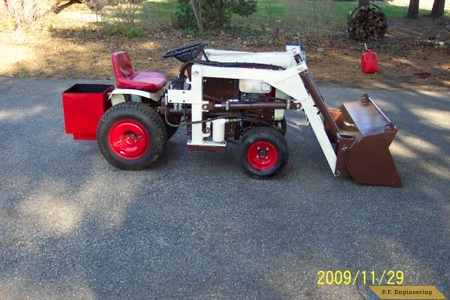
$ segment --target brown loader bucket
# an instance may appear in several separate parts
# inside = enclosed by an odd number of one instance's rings
[[[390,120],[372,100],[365,94],[358,101],[343,103],[339,109],[328,109],[325,102],[319,93],[316,85],[310,74],[302,74],[301,76],[324,120],[325,128],[328,134],[330,141],[334,146],[337,158],[336,169],[336,175],[350,177],[356,182],[362,184],[388,186],[399,188],[403,185],[389,149],[390,144],[393,141],[398,130]]]
[[[398,130],[378,107],[367,95],[363,95],[359,101],[344,103],[338,110],[330,112],[339,130],[340,136],[337,140],[337,145],[336,149],[337,159],[336,171],[345,176],[350,176],[355,182],[363,184],[379,185],[397,187],[402,187],[402,183],[390,152],[389,147],[395,136]]]

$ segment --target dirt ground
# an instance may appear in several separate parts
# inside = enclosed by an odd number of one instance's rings
[[[436,20],[424,18],[417,20],[406,19],[390,21],[388,32],[384,40],[367,44],[378,55],[379,73],[367,74],[361,71],[361,55],[364,50],[364,44],[347,40],[345,28],[337,29],[333,38],[310,38],[300,41],[306,46],[307,63],[314,77],[319,84],[340,84],[351,87],[375,88],[450,89],[450,31],[444,28],[450,24],[450,19]],[[163,59],[162,54],[172,48],[200,40],[206,38],[183,34],[172,30],[160,29],[150,33],[145,33],[142,37],[130,39],[118,36],[105,36],[94,30],[65,30],[25,33],[9,31],[0,31],[0,52],[2,56],[0,67],[0,76],[69,78],[86,79],[113,79],[110,59],[110,53],[119,50],[129,50],[135,70],[150,70],[166,73],[169,77],[177,74],[180,63],[173,58]],[[266,39],[262,40],[256,37],[248,37],[244,38],[229,34],[223,33],[207,38],[210,48],[253,51],[283,51],[285,42],[292,42],[288,38]]]
[[[344,84],[348,86],[369,87],[417,88],[450,89],[450,32],[444,28],[449,24],[449,20],[433,20],[429,18],[424,18],[417,20],[406,19],[390,21],[389,28],[384,40],[367,44],[377,54],[380,72],[373,74],[366,74],[361,71],[361,56],[364,51],[364,44],[346,40],[345,33],[330,41],[329,45],[325,46],[326,51],[321,54],[313,47],[308,53],[311,58],[307,64],[313,72],[317,80],[323,82]]]

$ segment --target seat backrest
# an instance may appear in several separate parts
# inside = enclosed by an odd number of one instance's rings
[[[120,51],[118,52],[112,53],[111,57],[112,59],[112,64],[114,69],[114,73],[116,78],[116,81],[119,81],[121,78],[128,79],[132,78],[134,71],[133,72],[131,61],[129,57],[128,52],[124,51]]]

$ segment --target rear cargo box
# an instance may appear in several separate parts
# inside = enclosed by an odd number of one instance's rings
[[[111,105],[108,99],[108,94],[114,90],[114,85],[94,84],[76,84],[64,92],[63,91],[62,98],[64,115],[65,129],[67,134],[73,134],[73,138],[76,140],[95,140],[97,127],[100,120],[104,113]]]

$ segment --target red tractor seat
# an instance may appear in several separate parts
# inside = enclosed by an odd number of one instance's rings
[[[116,81],[117,88],[132,89],[142,90],[154,93],[158,92],[162,88],[167,84],[167,80],[164,74],[153,72],[137,72],[133,71],[131,61],[127,52],[125,51],[119,51],[121,52],[116,52],[111,55]]]

